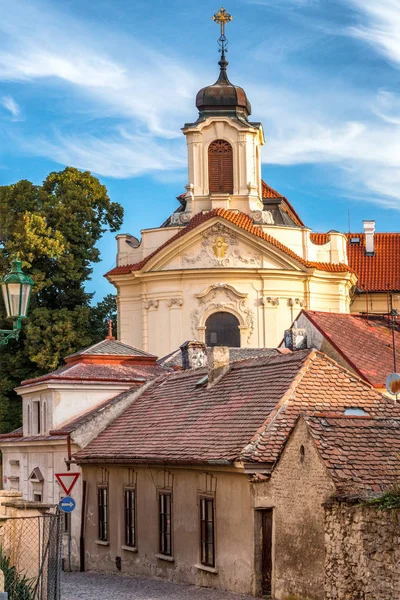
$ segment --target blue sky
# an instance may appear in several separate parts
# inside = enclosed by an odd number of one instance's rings
[[[157,226],[178,206],[175,198],[187,184],[185,139],[179,128],[197,117],[194,101],[197,90],[217,79],[217,27],[210,19],[220,6],[215,1],[141,0],[53,0],[49,2],[38,0],[0,1],[0,186],[25,178],[39,184],[50,171],[62,169],[66,164],[93,171],[107,187],[111,198],[125,206],[123,231],[139,236],[140,229]],[[288,197],[308,226],[318,231],[347,230],[349,210],[352,230],[361,230],[361,219],[377,219],[377,231],[399,230],[400,190],[400,1],[392,0],[229,0],[225,7],[234,17],[226,32],[229,39],[228,72],[232,82],[244,87],[252,104],[252,119],[263,122],[266,140],[263,152],[263,179]],[[106,234],[101,242],[102,262],[96,266],[88,290],[97,292],[97,299],[113,289],[101,275],[115,264],[116,245],[113,234]]]

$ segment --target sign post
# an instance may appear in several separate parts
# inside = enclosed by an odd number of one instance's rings
[[[69,571],[71,571],[71,514],[76,506],[75,500],[69,495],[74,487],[81,473],[66,472],[68,473],[56,473],[55,476],[58,482],[64,491],[66,495],[59,503],[59,507],[66,515],[68,531],[68,555]]]

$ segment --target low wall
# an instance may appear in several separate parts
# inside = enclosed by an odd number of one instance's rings
[[[400,597],[400,509],[380,510],[372,506],[335,501],[325,507],[325,543],[326,547],[325,568],[325,600],[393,600]]]

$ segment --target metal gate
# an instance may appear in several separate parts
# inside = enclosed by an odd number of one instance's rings
[[[61,515],[57,513],[30,517],[8,517],[0,523],[0,567],[4,575],[4,591],[8,593],[9,600],[60,600],[61,596],[60,585],[61,581],[61,541],[62,537],[61,524]]]

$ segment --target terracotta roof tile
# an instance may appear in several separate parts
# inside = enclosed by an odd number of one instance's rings
[[[329,263],[307,261],[301,257],[267,233],[264,233],[262,229],[254,224],[250,217],[242,212],[218,208],[210,211],[204,214],[202,213],[195,215],[187,226],[183,228],[175,235],[148,256],[138,263],[116,267],[107,273],[106,276],[115,275],[127,274],[133,271],[141,270],[151,258],[178,239],[200,225],[215,217],[220,217],[242,229],[260,238],[274,246],[301,264],[309,268],[314,268],[322,271],[337,272],[348,272],[352,270],[346,265]]]
[[[109,461],[135,461],[177,463],[186,463],[216,461],[234,461],[239,457],[248,462],[274,463],[279,457],[281,451],[300,414],[310,414],[323,411],[342,412],[349,406],[362,407],[371,415],[400,416],[400,407],[394,407],[391,400],[374,391],[370,386],[317,351],[305,350],[272,357],[252,358],[231,364],[229,372],[214,386],[195,385],[207,374],[205,369],[168,374],[154,382],[132,404],[123,414],[84,449],[77,454],[77,459],[96,462]]]
[[[343,357],[350,366],[364,379],[375,387],[384,388],[387,376],[394,371],[393,363],[392,330],[389,325],[387,317],[377,316],[369,316],[334,313],[329,313],[306,310],[302,310],[303,313],[309,320],[327,339]],[[400,358],[400,318],[397,318],[397,326],[394,332],[396,352]]]
[[[347,248],[349,265],[358,274],[358,286],[364,291],[400,291],[400,233],[374,233],[374,248],[375,252],[374,256],[366,256],[365,251],[365,234],[347,234],[348,242]],[[360,237],[360,243],[350,243],[351,237]]]
[[[109,382],[132,383],[149,379],[161,374],[164,370],[156,364],[152,365],[143,365],[103,364],[74,363],[63,366],[55,371],[36,378],[23,381],[21,385],[29,385],[50,380],[66,381],[70,380],[77,381],[100,381]]]
[[[379,418],[336,416],[321,415],[305,417],[307,422],[310,432],[340,494],[363,495],[380,492],[389,486],[400,481],[400,418]]]

